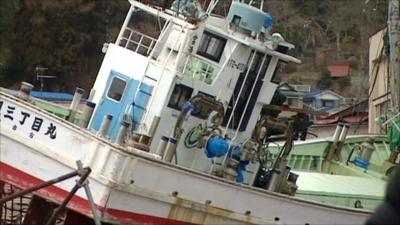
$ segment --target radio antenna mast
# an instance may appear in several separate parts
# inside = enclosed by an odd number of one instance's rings
[[[48,69],[48,68],[37,66],[36,65],[35,71],[36,79],[40,81],[40,89],[41,93],[43,91],[44,83],[44,79],[53,79],[57,77],[55,76],[44,75],[45,71],[49,70]]]

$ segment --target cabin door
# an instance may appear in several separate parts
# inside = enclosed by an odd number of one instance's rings
[[[115,140],[118,133],[119,127],[124,115],[129,108],[133,98],[134,92],[138,86],[138,81],[132,79],[122,74],[118,73],[112,70],[107,81],[107,85],[98,106],[92,124],[92,128],[96,130],[100,129],[102,122],[105,116],[109,114],[113,116],[113,118],[109,130],[108,135],[111,140]]]

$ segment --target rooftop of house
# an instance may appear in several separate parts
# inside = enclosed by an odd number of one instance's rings
[[[57,92],[38,91],[32,91],[31,94],[34,97],[51,101],[72,101],[73,97],[73,95],[69,93]]]
[[[313,90],[305,94],[305,98],[317,98],[318,96],[327,95],[333,96],[339,99],[341,98],[345,98],[340,95],[330,90]]]
[[[331,77],[347,77],[351,75],[351,68],[349,64],[332,64],[328,66],[328,69],[331,75]]]
[[[367,113],[368,100],[363,100],[361,102],[341,108],[332,112],[327,116],[324,116],[313,123],[321,125],[336,123],[340,121],[345,122],[352,124],[357,124],[368,121],[368,111]]]

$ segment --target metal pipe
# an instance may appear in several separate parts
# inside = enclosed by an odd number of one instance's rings
[[[76,88],[72,102],[71,102],[69,110],[70,110],[68,117],[68,121],[70,122],[74,122],[76,113],[78,109],[80,101],[81,101],[84,90],[80,88]]]
[[[342,130],[339,138],[339,142],[343,142],[345,139],[347,135],[349,127],[350,127],[349,124],[344,124],[344,126]]]
[[[30,193],[54,184],[65,180],[73,177],[79,175],[79,171],[74,171],[67,174],[61,176],[54,179],[49,180],[38,185],[32,187],[13,194],[7,196],[1,199],[0,200],[0,205],[5,203],[6,202],[29,193]],[[83,168],[86,169],[88,168]]]
[[[343,123],[338,123],[337,127],[336,128],[335,132],[333,136],[333,143],[337,143],[339,139],[339,137],[344,125]]]
[[[165,136],[162,136],[156,151],[156,154],[162,157],[163,157],[166,149],[167,143],[168,145],[169,138]]]
[[[125,142],[126,136],[128,129],[128,128],[130,125],[130,123],[126,121],[121,121],[121,125],[116,139],[116,144],[121,145],[123,145]]]
[[[113,118],[113,116],[109,114],[107,114],[104,118],[102,122],[101,126],[98,132],[98,135],[105,138],[107,136],[110,125]]]
[[[171,162],[176,152],[177,139],[173,138],[169,138],[168,143],[167,143],[163,159],[164,161]]]
[[[88,101],[87,101],[83,109],[82,116],[82,118],[79,123],[80,127],[87,128],[89,124],[91,118],[95,107],[96,105],[95,103]]]
[[[91,207],[92,212],[95,225],[101,225],[99,213],[98,215],[98,212],[94,202],[92,194],[88,185],[88,181],[85,181],[83,185],[86,195],[88,199],[88,201]],[[79,171],[83,169],[83,165],[81,161],[79,159],[76,163]]]
[[[19,89],[18,97],[26,101],[28,101],[29,100],[31,96],[31,92],[34,86],[32,84],[25,82],[21,82],[20,91]]]
[[[59,213],[65,208],[68,203],[72,198],[78,190],[81,186],[82,187],[87,178],[91,172],[91,169],[89,168],[85,168],[83,169],[78,171],[81,176],[81,177],[79,180],[72,189],[62,203],[53,213],[46,224],[47,225],[53,225]]]

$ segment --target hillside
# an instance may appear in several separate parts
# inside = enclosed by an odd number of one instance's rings
[[[111,1],[103,0],[0,0],[0,82],[2,86],[14,86],[22,80],[26,80],[34,83],[36,87],[40,87],[40,83],[36,78],[34,69],[38,66],[48,68],[45,74],[56,78],[45,80],[43,89],[47,90],[72,92],[78,83],[83,88],[89,90],[95,78],[103,56],[101,50],[103,43],[115,40],[129,6],[128,0],[115,0]],[[368,77],[368,39],[370,35],[385,26],[386,1],[382,0],[274,0],[266,0],[263,8],[276,18],[273,32],[280,32],[288,42],[295,43],[296,49],[291,53],[303,61],[303,65],[285,65],[280,72],[280,80],[292,83],[308,83],[316,87],[335,90],[346,96],[358,97],[365,93]],[[352,66],[352,77],[332,81],[327,72],[327,66],[333,63],[346,63]],[[226,12],[230,1],[221,1],[218,10],[222,14]],[[254,3],[259,4],[259,0]]]

